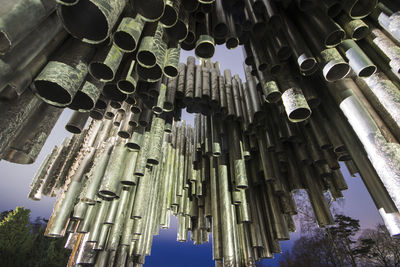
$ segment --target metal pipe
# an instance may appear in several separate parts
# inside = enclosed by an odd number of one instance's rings
[[[118,192],[120,185],[121,174],[123,170],[122,166],[126,157],[127,151],[125,147],[125,140],[119,137],[116,140],[108,162],[104,174],[99,190],[100,195],[106,198],[113,198],[118,197]]]
[[[72,101],[68,106],[71,109],[76,110],[80,112],[88,112],[94,109],[96,103],[100,97],[102,91],[105,84],[97,80],[90,75],[87,75],[84,83],[80,89],[76,93]]]
[[[334,0],[321,0],[323,1],[319,1],[316,3],[319,7],[325,14],[326,15],[332,18],[335,18],[341,11],[341,5],[340,1]]]
[[[398,100],[400,97],[398,89],[382,72],[379,72],[368,78],[359,78],[355,79],[357,84],[365,96],[374,108],[380,115],[390,129],[393,134],[395,135],[397,140],[400,140],[400,108]]]
[[[177,22],[178,21],[178,17],[179,11],[181,7],[181,2],[180,0],[176,1],[172,0],[167,0],[165,4],[165,9],[163,14],[161,18],[160,19],[160,23],[161,23],[167,28],[173,27]]]
[[[0,21],[0,54],[3,55],[9,52],[29,34],[37,25],[48,17],[55,9],[55,5],[54,1],[40,1],[38,2],[26,0],[19,0],[2,7],[3,16]],[[23,19],[25,23],[19,23]]]
[[[126,53],[135,51],[139,42],[139,39],[144,26],[145,22],[140,15],[137,15],[133,18],[128,16],[123,18],[117,28],[113,35],[113,41],[116,46],[122,51]]]
[[[122,60],[124,52],[115,45],[111,44],[110,46],[104,46],[97,51],[94,57],[89,66],[89,71],[92,76],[97,79],[104,82],[112,81],[114,78],[118,68]]]
[[[26,122],[22,127],[17,135],[15,136],[13,141],[9,143],[8,147],[4,152],[2,159],[15,163],[24,164],[30,164],[34,162],[38,156],[46,140],[61,114],[62,110],[58,108],[51,106],[46,103],[42,102],[34,113],[30,114]]]
[[[378,1],[376,0],[367,0],[369,1],[363,0],[346,0],[342,1],[342,8],[351,18],[356,19],[361,19],[369,15],[371,12],[376,6]]]
[[[379,115],[374,108],[367,99],[359,87],[353,82],[352,83],[348,83],[349,87],[357,97],[368,112],[371,116],[375,123],[377,124],[381,131],[383,136],[388,142],[393,143],[398,143],[396,137],[392,134],[391,129],[387,127],[386,123]]]
[[[180,55],[180,47],[179,45],[176,47],[172,47],[167,49],[164,61],[163,73],[168,77],[173,78],[171,77],[176,77],[178,74],[178,67]]]
[[[204,22],[199,23],[199,21],[196,25],[196,32],[199,36],[197,41],[196,43],[195,52],[196,56],[207,59],[212,57],[214,55],[215,49],[215,43],[214,39],[211,35],[211,21],[210,14],[206,13],[205,16]]]
[[[192,101],[193,101],[194,94],[195,90],[195,58],[191,56],[190,55],[187,59],[187,64],[185,86],[185,90],[184,94],[185,102],[188,103]]]
[[[234,243],[234,234],[233,236],[234,227],[232,224],[232,214],[230,196],[228,186],[229,188],[227,160],[226,156],[218,157],[218,187],[220,200],[219,201],[221,209],[221,214],[224,214],[226,216],[221,216],[222,244],[223,255],[223,259],[224,265],[231,266],[235,266]]]
[[[342,131],[339,132],[347,147],[358,148],[362,149],[351,149],[349,152],[354,160],[359,170],[364,183],[366,186],[375,204],[389,231],[392,235],[396,235],[399,233],[398,220],[399,213],[388,193],[381,182],[379,182],[378,174],[376,172],[370,161],[369,161],[365,152],[360,146],[360,143],[356,139],[354,132],[350,132],[350,125],[346,125],[338,113],[331,113],[335,114],[332,118],[334,122],[338,124]],[[327,106],[324,107],[329,111],[338,110],[331,102],[326,102]]]
[[[348,40],[343,41],[341,45],[339,45],[339,51],[346,56],[349,61],[350,66],[357,75],[359,77],[368,77],[375,73],[377,67],[373,63],[364,53],[358,45],[352,40],[348,39]]]
[[[280,88],[285,91],[282,94],[282,100],[288,119],[292,122],[298,122],[306,120],[311,114],[311,110],[307,102],[301,89],[300,89],[295,77],[290,77],[290,72],[285,75],[285,79],[283,76],[279,76],[279,82]]]
[[[345,31],[348,37],[356,41],[360,40],[366,37],[369,33],[369,27],[365,22],[360,19],[356,19],[354,20],[351,18],[345,13],[341,13],[336,19],[341,26]]]
[[[308,71],[313,69],[317,63],[315,58],[308,47],[305,41],[294,25],[292,21],[288,17],[284,16],[283,19],[283,24],[286,29],[285,33],[287,41],[288,41],[294,57],[298,66],[301,71]]]
[[[45,48],[51,44],[52,40],[62,32],[62,25],[56,14],[52,13],[47,19],[42,22],[28,35],[8,53],[2,57],[1,61],[0,90],[1,90],[13,79],[16,72],[19,72],[26,68],[29,63]]]
[[[181,42],[186,39],[189,29],[189,15],[187,11],[184,8],[180,8],[177,22],[173,27],[167,28],[165,30],[170,40],[170,41]],[[186,1],[183,1],[183,7]]]
[[[75,111],[68,122],[65,127],[67,131],[72,132],[70,133],[78,134],[82,132],[83,128],[84,128],[89,116],[89,112],[83,113]]]
[[[35,93],[44,101],[52,105],[63,107],[71,103],[76,93],[83,83],[88,70],[87,63],[92,58],[94,50],[90,45],[82,43],[76,39],[70,38],[51,58],[45,67],[35,79],[31,86]]]
[[[363,106],[355,96],[348,89],[344,89],[344,83],[336,84],[335,88],[339,91],[333,95],[340,97],[337,101],[340,103],[340,107],[363,145],[367,153],[371,159],[371,163],[379,173],[379,176],[386,189],[392,198],[397,207],[399,207],[398,199],[394,193],[398,183],[394,180],[400,173],[397,167],[398,165],[395,158],[387,158],[387,152],[383,152],[383,150],[396,152],[396,144],[386,142],[379,129]],[[386,172],[380,172],[378,171],[385,168]],[[374,136],[373,140],[370,140],[370,136]]]
[[[155,117],[152,122],[151,132],[151,136],[150,138],[151,142],[148,149],[150,150],[148,152],[147,163],[153,165],[158,165],[160,161],[161,154],[161,150],[163,138],[164,133],[165,121],[163,118],[159,117]]]
[[[143,138],[142,143],[138,156],[135,167],[135,175],[142,176],[146,175],[145,174],[146,165],[149,147],[150,147],[150,136],[151,136],[150,132],[146,131],[145,131],[142,138]]]
[[[79,0],[75,5],[59,5],[57,11],[58,15],[61,19],[64,25],[64,28],[74,37],[83,41],[84,42],[92,44],[99,44],[106,40],[109,36],[126,4],[126,0],[120,0],[109,2],[106,0]]]
[[[384,62],[389,65],[392,71],[396,74],[400,74],[400,61],[398,56],[400,52],[400,47],[398,46],[380,30],[376,28],[372,28],[370,33],[365,39],[368,44],[376,51]]]
[[[376,7],[372,12],[370,16],[375,22],[379,23],[379,24],[384,30],[390,34],[392,38],[396,40],[399,44],[400,42],[400,34],[396,26],[396,22],[397,24],[399,20],[399,12],[393,12],[392,10],[396,11],[396,9],[390,9],[386,6],[385,5],[386,3],[379,2]]]
[[[47,173],[50,168],[51,168],[54,162],[58,157],[59,151],[58,147],[55,146],[52,151],[51,154],[47,155],[47,156],[39,168],[34,177],[31,183],[28,198],[34,200],[40,200],[42,196],[42,189],[44,184],[47,180],[48,178]]]

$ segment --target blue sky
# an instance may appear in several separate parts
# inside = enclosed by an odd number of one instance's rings
[[[0,160],[0,211],[13,209],[17,206],[24,206],[32,210],[32,220],[37,216],[49,218],[55,199],[44,197],[41,201],[37,202],[27,199],[30,183],[41,163],[54,146],[61,144],[64,138],[71,135],[64,128],[72,112],[69,110],[64,111],[48,139],[36,162],[30,165],[19,165]],[[161,230],[160,235],[155,237],[153,243],[153,247],[151,256],[147,257],[145,266],[161,266],[165,267],[194,266],[204,267],[209,266],[214,266],[212,259],[212,248],[211,243],[198,246],[193,245],[191,241],[184,243],[178,243],[176,240],[176,220],[173,220],[170,230]],[[359,176],[354,178],[349,176],[347,170],[344,170],[344,175],[349,186],[349,190],[343,192],[345,199],[343,211],[347,215],[360,220],[361,227],[366,228],[373,227],[378,223],[382,222],[376,209],[368,193]],[[221,70],[227,68],[231,69],[232,74],[238,74],[244,80],[243,68],[242,66],[243,58],[242,51],[240,47],[233,50],[228,50],[223,46],[217,46],[215,55],[212,60],[220,62]],[[281,242],[282,249],[289,249],[294,240]],[[186,62],[186,57],[193,54],[193,52],[182,51],[181,56],[181,61]],[[267,266],[276,266],[278,261],[277,259],[264,261]],[[193,116],[183,112],[183,119],[193,122]],[[293,233],[292,239],[297,237],[300,233]]]

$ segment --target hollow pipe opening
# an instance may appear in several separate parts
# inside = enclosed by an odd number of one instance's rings
[[[178,75],[178,71],[177,68],[176,68],[173,66],[165,66],[164,69],[165,74],[170,77],[176,77]]]
[[[94,108],[95,104],[93,101],[93,99],[91,98],[86,94],[80,91],[78,91],[74,97],[70,105],[68,106],[72,109],[77,110],[84,110],[88,111]]]
[[[333,47],[339,45],[343,40],[345,36],[345,32],[342,30],[337,30],[332,32],[326,37],[325,42],[325,46],[328,47]]]
[[[116,31],[114,35],[114,41],[116,45],[120,48],[125,51],[134,51],[137,45],[135,39],[129,34],[123,31]]]
[[[337,62],[331,61],[325,66],[323,71],[326,80],[332,82],[330,81],[335,81],[339,80],[343,78],[348,74],[350,70],[350,66],[346,63],[341,62]]]
[[[71,103],[72,99],[71,95],[63,88],[61,86],[54,82],[46,81],[42,80],[38,80],[33,82],[33,86],[34,88],[41,97],[52,102],[62,105],[66,105],[70,103]]]
[[[350,17],[355,18],[362,18],[368,16],[369,14],[373,9],[376,5],[377,0],[357,0],[351,8],[349,12]]]
[[[164,13],[161,19],[160,20],[161,23],[168,27],[171,27],[175,25],[178,20],[178,15],[173,7],[169,5],[166,5],[165,8]]]
[[[360,77],[368,77],[372,75],[376,72],[377,69],[376,66],[372,65],[374,66],[368,66],[364,68],[357,74],[359,78]]]
[[[130,94],[134,93],[136,88],[135,87],[132,83],[126,80],[120,80],[119,82],[118,80],[117,86],[120,91],[126,94]]]
[[[360,40],[367,36],[369,33],[369,27],[366,25],[360,25],[359,27],[355,28],[352,34],[351,38],[355,40]]]
[[[144,50],[145,51],[139,51],[137,55],[137,58],[140,64],[144,65],[146,67],[153,67],[156,63],[156,56],[152,52]]]
[[[88,0],[79,0],[76,4],[71,6],[63,5],[60,6],[60,12],[63,23],[66,30],[79,39],[84,40],[88,40],[94,43],[99,43],[105,40],[108,36],[108,30],[109,26],[106,18],[100,10],[95,4]]]
[[[235,37],[231,37],[227,39],[226,42],[226,46],[228,49],[232,49],[236,48],[239,44],[239,40]]]
[[[89,71],[92,76],[99,80],[110,81],[114,78],[114,74],[110,67],[100,62],[92,62],[89,66]]]

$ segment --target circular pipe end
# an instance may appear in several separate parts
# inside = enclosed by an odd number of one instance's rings
[[[343,30],[339,29],[338,30],[331,32],[325,39],[325,46],[328,47],[334,47],[338,45],[342,42],[345,37],[345,33]]]
[[[301,107],[301,108],[296,109],[294,110],[289,114],[288,115],[289,120],[293,122],[300,122],[305,120],[309,118],[311,114],[311,110],[310,109]]]
[[[113,80],[114,76],[114,72],[111,69],[111,68],[101,62],[91,62],[89,66],[89,71],[92,76],[97,79],[101,81],[109,81]]]
[[[196,45],[195,52],[196,56],[197,56],[200,58],[210,58],[214,55],[215,49],[215,45],[214,40],[211,36],[205,35],[201,35]]]
[[[71,133],[75,134],[79,134],[83,131],[80,128],[74,125],[69,125],[68,123],[65,127],[66,130]]]
[[[177,77],[178,73],[178,71],[176,67],[169,65],[168,65],[164,67],[164,71],[165,75],[171,78],[176,77]]]
[[[351,38],[354,40],[360,40],[366,37],[369,33],[369,27],[366,25],[361,25],[353,29],[353,32]]]
[[[236,48],[239,44],[239,42],[238,38],[234,37],[231,37],[227,39],[226,42],[226,48],[228,49],[232,49]]]
[[[136,88],[135,87],[132,83],[126,80],[119,80],[117,84],[118,89],[123,93],[127,94],[131,94],[134,93]]]
[[[54,82],[43,80],[37,80],[32,83],[32,86],[39,97],[47,103],[48,103],[55,106],[63,107],[71,103],[72,101],[72,96],[62,87],[56,83]]]
[[[118,136],[124,139],[129,139],[131,136],[128,132],[124,131],[119,131],[118,134]]]
[[[324,78],[328,81],[331,82],[339,80],[343,78],[349,73],[350,69],[350,68],[349,64],[340,60],[331,60],[324,66],[323,71]]]
[[[115,44],[121,51],[128,52],[133,52],[136,48],[136,41],[131,35],[126,32],[122,31],[118,31],[114,33],[114,40],[113,40]]]
[[[369,77],[375,73],[377,69],[378,68],[374,65],[370,65],[372,66],[368,66],[360,70],[357,74],[358,77],[362,77],[363,78]]]
[[[150,51],[144,50],[140,50],[142,51],[138,51],[137,55],[137,59],[140,65],[141,65],[148,68],[155,66],[156,62],[156,58],[155,54]]]
[[[70,5],[61,5],[58,11],[61,18],[64,26],[67,31],[73,36],[79,39],[89,43],[96,44],[102,42],[108,38],[110,28],[106,17],[98,7],[92,1],[86,0],[79,0],[76,4]]]
[[[165,27],[172,27],[177,23],[178,19],[178,15],[173,7],[169,5],[166,5],[165,8],[164,13],[161,18],[160,21]]]

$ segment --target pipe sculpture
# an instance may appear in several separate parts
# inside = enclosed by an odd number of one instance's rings
[[[399,5],[388,1],[365,0],[281,1],[262,0],[226,1],[181,1],[69,0],[45,1],[21,0],[1,7],[0,28],[0,126],[0,158],[23,165],[33,163],[65,106],[75,111],[65,128],[74,135],[54,148],[39,168],[32,182],[28,198],[39,201],[42,196],[59,196],[44,234],[51,237],[68,236],[66,248],[72,250],[69,265],[91,264],[97,266],[142,266],[151,251],[152,237],[158,234],[159,227],[169,228],[171,214],[178,217],[177,241],[188,242],[188,232],[194,244],[208,242],[209,233],[213,233],[213,256],[216,266],[255,266],[255,262],[281,252],[279,241],[289,239],[289,233],[296,230],[292,216],[298,212],[293,197],[297,190],[306,190],[318,225],[324,228],[335,223],[323,193],[329,194],[333,200],[343,197],[342,191],[348,188],[340,169],[344,164],[352,175],[359,173],[392,236],[400,235],[400,161],[400,88]],[[245,59],[243,63],[244,77],[219,68],[219,63],[211,61],[217,43],[231,49],[242,44]],[[193,50],[201,60],[197,65],[195,57],[188,57],[184,63],[179,63],[181,49]],[[182,108],[195,115],[194,126],[180,120]]]

